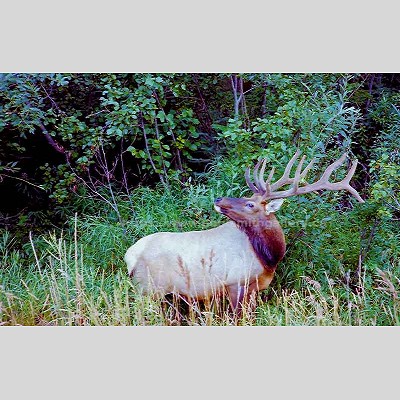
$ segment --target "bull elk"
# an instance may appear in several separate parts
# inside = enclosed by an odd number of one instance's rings
[[[165,232],[155,233],[141,239],[128,249],[124,257],[130,277],[133,277],[145,293],[157,293],[161,295],[173,293],[200,300],[224,293],[228,294],[231,306],[235,310],[240,309],[243,301],[247,301],[251,294],[267,288],[272,280],[278,263],[283,258],[286,248],[284,233],[274,214],[281,206],[285,198],[322,190],[338,191],[346,190],[360,202],[364,201],[355,189],[349,183],[356,169],[357,160],[353,162],[349,171],[343,180],[334,183],[329,181],[331,174],[343,164],[346,158],[345,154],[328,166],[318,181],[310,184],[305,182],[306,175],[313,165],[314,159],[303,169],[305,155],[299,161],[293,177],[290,177],[292,168],[301,153],[297,151],[286,166],[283,174],[275,183],[271,183],[274,172],[273,167],[265,181],[264,176],[266,160],[259,161],[253,170],[253,180],[248,167],[245,174],[246,183],[253,193],[251,198],[232,198],[224,197],[215,199],[214,206],[215,210],[232,220],[212,229],[179,233]],[[287,185],[291,186],[285,190],[277,191]]]

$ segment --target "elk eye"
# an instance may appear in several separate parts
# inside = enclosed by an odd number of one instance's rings
[[[254,204],[252,203],[247,203],[246,206],[250,208],[253,208],[254,206]]]

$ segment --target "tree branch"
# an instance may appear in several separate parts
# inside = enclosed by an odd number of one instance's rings
[[[157,172],[157,169],[155,165],[151,156],[150,150],[149,148],[148,139],[146,131],[144,124],[144,121],[142,113],[140,111],[140,115],[141,119],[140,124],[144,137],[145,142],[145,146],[149,159],[151,165],[154,171],[154,172],[158,174],[161,182],[168,187],[168,183],[166,183],[163,176]]]

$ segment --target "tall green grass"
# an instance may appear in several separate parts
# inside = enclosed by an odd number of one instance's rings
[[[213,211],[212,202],[215,197],[228,194],[234,196],[243,195],[240,183],[234,187],[231,182],[239,178],[210,174],[208,182],[198,181],[173,190],[142,188],[135,189],[130,197],[117,195],[119,216],[105,204],[94,199],[82,198],[75,207],[79,211],[63,229],[31,237],[20,247],[7,231],[0,236],[0,325],[264,325],[399,325],[400,257],[399,243],[400,231],[396,222],[374,219],[373,211],[357,206],[337,207],[341,203],[335,196],[300,198],[287,201],[278,216],[287,237],[288,251],[277,271],[271,287],[258,295],[256,303],[252,304],[238,317],[232,316],[223,306],[223,300],[217,299],[206,305],[194,302],[185,308],[185,299],[177,302],[142,295],[134,283],[128,278],[123,256],[128,247],[141,237],[157,231],[182,231],[208,229],[224,222],[225,218]]]

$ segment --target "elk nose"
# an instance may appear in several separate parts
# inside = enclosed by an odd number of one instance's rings
[[[220,198],[216,198],[214,202],[217,203],[221,201],[222,199],[222,197],[218,197]]]

